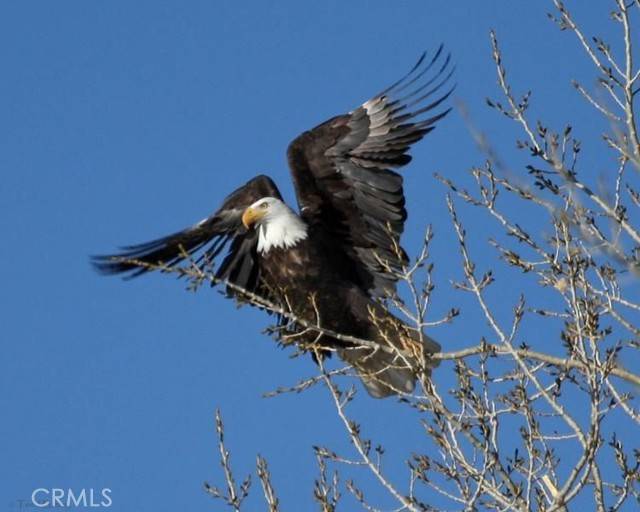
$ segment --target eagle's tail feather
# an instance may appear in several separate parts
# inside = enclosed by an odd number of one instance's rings
[[[422,354],[405,350],[401,351],[390,352],[382,348],[376,350],[366,347],[352,347],[338,350],[340,357],[356,369],[369,394],[375,398],[382,398],[396,394],[408,394],[413,392],[417,377],[430,377],[432,367],[438,365],[427,357],[425,366]],[[407,345],[407,341],[414,342],[414,347],[426,355],[440,351],[440,345],[432,339],[423,334],[422,340],[416,339],[418,337],[411,336],[410,340],[405,339],[403,345]]]

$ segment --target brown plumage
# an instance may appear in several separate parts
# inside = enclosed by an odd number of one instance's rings
[[[450,59],[440,48],[429,61],[425,54],[406,76],[350,113],[335,117],[300,135],[289,145],[288,158],[300,210],[299,216],[285,205],[276,186],[268,176],[257,176],[229,195],[214,214],[188,229],[145,244],[125,247],[122,253],[94,258],[93,263],[101,273],[137,276],[160,264],[174,266],[188,255],[201,251],[200,262],[211,262],[227,248],[224,258],[215,271],[217,279],[231,283],[226,291],[240,301],[247,298],[237,291],[238,287],[265,298],[292,312],[299,322],[288,322],[285,336],[301,343],[317,342],[332,349],[358,370],[369,393],[376,397],[412,391],[417,373],[424,372],[423,356],[441,349],[436,342],[405,325],[386,310],[380,301],[386,294],[394,293],[397,274],[408,261],[399,241],[407,215],[400,174],[392,170],[407,164],[411,159],[407,152],[411,145],[424,137],[449,110],[436,111],[449,96],[453,88],[440,92],[451,76]],[[381,348],[361,347],[326,331],[371,341]],[[318,326],[323,333],[309,329],[310,324]]]

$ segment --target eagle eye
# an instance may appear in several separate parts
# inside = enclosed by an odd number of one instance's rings
[[[264,202],[259,205],[259,208],[263,209],[267,209],[269,206],[270,205],[266,202]]]

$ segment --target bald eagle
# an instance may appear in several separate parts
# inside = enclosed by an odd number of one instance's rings
[[[386,308],[384,298],[394,293],[397,279],[409,261],[399,242],[407,215],[401,175],[392,170],[408,164],[411,158],[407,153],[411,145],[422,139],[449,110],[441,107],[455,87],[447,85],[453,73],[450,57],[440,47],[430,59],[425,52],[408,74],[354,110],[332,118],[297,137],[289,146],[287,156],[300,210],[296,212],[286,204],[272,179],[260,174],[230,194],[215,213],[187,229],[147,243],[125,247],[121,253],[94,257],[92,262],[100,273],[137,276],[160,266],[167,270],[187,258],[204,267],[227,248],[222,261],[214,270],[216,282],[227,283],[227,295],[246,303],[246,294],[263,298],[291,314],[286,315],[287,330],[300,344],[316,342],[333,351],[356,369],[370,395],[377,398],[413,392],[417,376],[429,374],[429,355],[440,350],[440,344],[402,322]],[[352,339],[369,340],[363,346]],[[190,258],[198,251],[199,259]]]

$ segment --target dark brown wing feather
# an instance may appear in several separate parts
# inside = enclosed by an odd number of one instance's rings
[[[216,272],[216,277],[233,283],[254,292],[258,282],[258,268],[256,254],[256,231],[247,232],[241,221],[242,214],[248,206],[263,197],[275,197],[281,199],[280,193],[272,180],[268,176],[261,175],[254,178],[228,196],[218,210],[209,217],[186,229],[146,243],[123,247],[122,252],[110,255],[94,256],[92,262],[97,271],[104,274],[125,274],[128,278],[142,275],[153,268],[144,266],[166,265],[170,267],[184,260],[187,255],[191,255],[208,246],[196,261],[202,264],[217,257],[230,241],[230,246],[226,256]]]
[[[288,148],[288,157],[302,217],[315,229],[323,232],[337,246],[331,250],[341,250],[356,271],[359,284],[374,296],[394,289],[396,279],[386,266],[398,271],[406,262],[406,255],[398,244],[407,216],[401,176],[391,169],[408,164],[411,159],[407,152],[412,144],[423,138],[450,109],[437,112],[438,107],[452,94],[453,88],[446,86],[453,72],[450,56],[444,54],[441,46],[429,61],[425,53],[407,75],[350,113],[335,117],[296,138]]]

